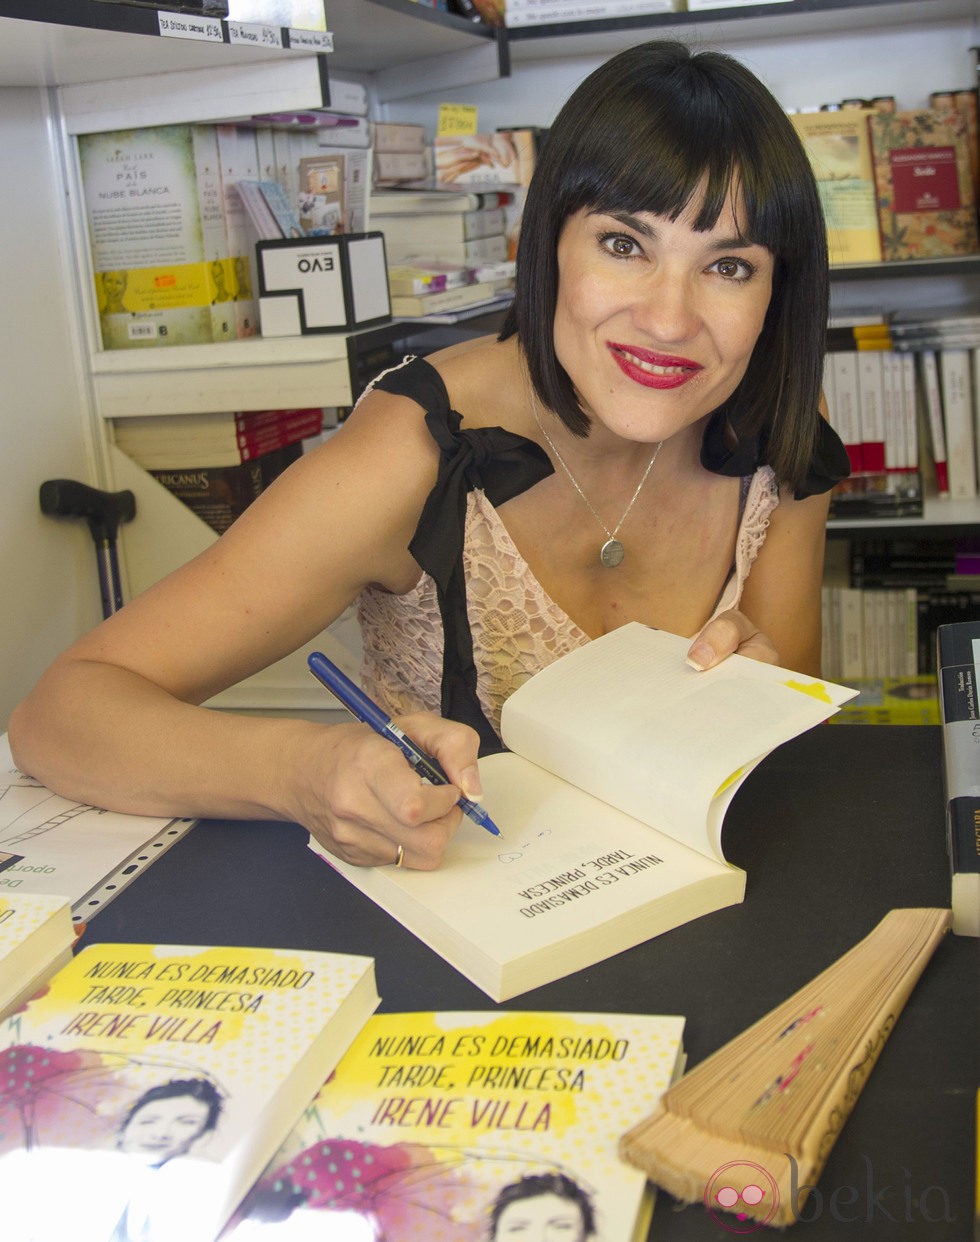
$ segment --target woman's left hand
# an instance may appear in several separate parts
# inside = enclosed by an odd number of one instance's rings
[[[688,653],[688,663],[699,671],[703,671],[716,665],[730,655],[736,653],[768,664],[779,664],[779,656],[772,642],[746,615],[735,609],[731,609],[720,614],[707,623],[694,639]]]

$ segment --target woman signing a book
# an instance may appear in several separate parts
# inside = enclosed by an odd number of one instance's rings
[[[353,864],[436,868],[460,821],[459,796],[480,797],[477,753],[500,747],[496,732],[501,704],[518,685],[557,657],[631,620],[690,637],[689,662],[702,671],[733,653],[818,673],[822,561],[829,488],[848,471],[843,447],[818,412],[828,287],[824,222],[807,157],[780,105],[754,76],[728,56],[657,41],[634,47],[601,66],[571,95],[543,144],[522,220],[514,304],[501,333],[402,363],[375,381],[337,435],[295,463],[209,549],[85,635],[55,662],[9,721],[17,764],[61,794],[120,811],[197,817],[274,818],[302,823],[330,852]],[[202,707],[213,695],[309,642],[355,601],[364,639],[363,687],[445,771],[451,784],[424,784],[398,751],[363,725],[239,716]]]

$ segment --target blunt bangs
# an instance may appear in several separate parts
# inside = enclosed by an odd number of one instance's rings
[[[559,282],[557,246],[565,222],[578,212],[652,214],[675,219],[694,203],[694,229],[711,230],[730,201],[742,240],[766,247],[774,257],[773,290],[765,322],[744,379],[721,408],[734,433],[762,434],[768,445],[768,459],[781,482],[800,484],[816,435],[828,301],[826,230],[814,177],[803,146],[781,105],[749,70],[726,53],[693,52],[681,42],[655,41],[633,47],[605,62],[582,82],[559,112],[543,143],[523,210],[518,249],[514,299],[499,338],[518,337],[537,396],[574,433],[586,437],[590,427],[570,379],[554,355],[553,329]]]

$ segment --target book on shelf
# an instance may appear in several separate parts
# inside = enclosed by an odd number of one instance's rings
[[[207,265],[212,340],[218,342],[236,339],[238,327],[234,299],[234,262],[230,252],[225,213],[225,197],[217,135],[215,125],[192,125],[192,141],[200,217],[203,257]]]
[[[913,311],[897,310],[890,316],[889,329],[894,349],[904,351],[917,351],[926,349],[959,348],[972,348],[980,346],[980,310],[975,303],[956,308],[921,308]]]
[[[374,152],[373,159],[373,185],[378,188],[395,186],[401,183],[415,183],[423,181],[431,174],[432,162],[428,150],[419,152],[392,152],[388,151]]]
[[[371,147],[372,124],[366,117],[352,114],[324,113],[320,123],[313,127],[317,142],[323,145],[342,148],[353,148],[365,150]],[[325,123],[332,120],[333,124]]]
[[[458,212],[441,212],[430,215],[398,213],[386,214],[376,211],[372,216],[372,225],[383,232],[392,243],[411,244],[425,248],[428,244],[442,241],[460,243],[504,233],[506,229],[503,207],[487,207]]]
[[[509,261],[509,246],[507,236],[501,233],[465,241],[457,241],[450,239],[431,239],[424,242],[402,241],[390,235],[385,235],[385,249],[387,261],[391,264],[402,264],[424,259],[434,259],[448,263],[473,266]]]
[[[980,936],[980,620],[975,612],[972,620],[938,626],[936,633],[936,662],[940,701],[940,720],[943,744],[947,837],[951,876],[952,929],[956,934]]]
[[[947,456],[947,474],[950,498],[971,499],[978,496],[977,475],[977,429],[980,422],[977,411],[980,407],[973,396],[973,354],[969,349],[945,348],[938,352],[939,377]]]
[[[921,398],[921,406],[932,479],[935,484],[936,494],[941,497],[949,497],[948,459],[942,405],[942,396],[940,388],[938,359],[935,351],[924,350],[916,353],[915,360]]]
[[[965,119],[967,130],[967,142],[973,183],[975,203],[980,204],[980,135],[980,125],[978,125],[978,91],[976,86],[971,88],[937,91],[931,92],[929,98],[930,108],[951,108],[961,112]]]
[[[314,168],[317,159],[339,159],[343,169],[343,193],[344,209],[339,231],[350,233],[368,232],[368,198],[371,182],[371,150],[349,149],[339,149],[325,144],[322,137],[315,154],[302,157],[314,161],[308,168]]]
[[[880,262],[882,255],[870,134],[867,121],[871,110],[848,109],[837,111],[798,112],[790,114],[790,120],[801,140],[814,173],[826,223],[829,258],[832,265]]]
[[[303,454],[301,441],[267,452],[240,464],[171,468],[149,467],[147,473],[190,509],[217,534],[222,534],[261,493],[286,469]]]
[[[172,819],[116,813],[61,797],[15,766],[6,732],[0,735],[0,854],[7,862],[0,871],[0,897],[16,898],[23,894],[53,895],[71,902],[73,920],[79,924],[95,914],[193,826],[193,819]]]
[[[147,469],[188,469],[206,463],[209,467],[237,465],[321,434],[324,416],[322,407],[292,409],[118,418],[113,423],[116,446]]]
[[[67,898],[54,894],[10,892],[0,896],[0,1020],[6,1018],[37,990],[48,977],[70,960],[75,937],[70,904]]]
[[[211,1242],[378,1003],[372,958],[286,949],[97,943],[84,948],[0,1028],[0,1187],[6,1236],[40,1242],[118,1237]]]
[[[738,656],[700,674],[685,663],[689,640],[633,623],[596,638],[537,673],[504,703],[501,737],[509,750],[480,760],[485,807],[503,834],[498,840],[465,818],[437,871],[351,867],[311,844],[324,860],[498,1002],[561,978],[710,911],[738,903],[744,896],[745,873],[725,861],[721,841],[722,822],[733,795],[753,767],[774,747],[829,717],[854,691]]]
[[[465,265],[422,260],[409,264],[389,265],[387,271],[389,290],[392,296],[416,295],[453,289],[473,283],[475,268]]]
[[[112,350],[194,344],[235,337],[235,328],[220,329],[234,322],[233,293],[228,284],[232,267],[227,241],[220,169],[214,169],[213,127],[178,124],[78,135],[78,156],[97,310],[103,349]]]
[[[236,1242],[255,1236],[383,1237],[388,1242],[485,1238],[494,1219],[497,1237],[571,1237],[597,1236],[618,1242],[639,1242],[647,1237],[653,1200],[645,1175],[618,1159],[617,1135],[649,1110],[682,1069],[683,1018],[674,1016],[498,1011],[484,1012],[428,1012],[373,1015],[242,1204],[224,1238]]]
[[[493,284],[486,282],[476,282],[417,294],[391,295],[391,311],[393,316],[405,318],[424,317],[431,314],[443,314],[489,301],[494,298],[496,291]]]
[[[838,344],[839,338],[829,338],[824,367],[824,393],[828,408],[829,421],[840,437],[847,452],[852,475],[861,473],[863,466],[857,363],[857,350],[848,344]]]
[[[258,180],[240,179],[236,184],[237,190],[249,219],[254,237],[261,240],[275,239],[292,234],[284,233],[279,217],[273,209],[269,200],[263,191],[263,185],[269,183]]]
[[[304,233],[334,234],[346,231],[344,155],[338,152],[329,153],[325,152],[299,158],[300,199],[298,206],[300,221]]]
[[[239,180],[255,181],[259,176],[258,150],[254,132],[247,128],[231,124],[215,125],[224,197],[225,225],[231,264],[230,290],[234,301],[236,332],[238,339],[256,335],[258,328],[258,307],[252,284],[252,259],[254,242],[249,216],[237,186]]]
[[[716,1225],[738,1232],[751,1232],[760,1225],[785,1226],[800,1220],[807,1200],[887,1038],[927,964],[950,927],[948,909],[899,909],[891,911],[867,936],[798,991],[698,1065],[665,1092],[649,1116],[621,1136],[620,1155],[684,1203],[701,1202]]]
[[[493,131],[466,135],[437,135],[434,144],[436,184],[452,188],[461,187],[465,189],[528,187],[535,164],[537,136],[532,128]]]
[[[488,190],[461,192],[446,189],[414,190],[392,188],[388,190],[379,190],[372,193],[369,200],[372,219],[380,215],[409,214],[407,215],[466,212],[486,208],[504,207],[508,205],[513,195],[506,191]]]
[[[377,122],[371,123],[372,147],[376,153],[424,152],[426,147],[426,126],[415,123]]]
[[[289,199],[283,186],[277,179],[269,178],[261,180],[257,183],[258,190],[264,199],[278,226],[280,237],[302,237],[303,233],[296,207]]]
[[[978,249],[977,210],[974,198],[965,117],[953,110],[924,109],[915,111],[875,112],[868,120],[872,142],[883,257],[884,261],[976,253]]]

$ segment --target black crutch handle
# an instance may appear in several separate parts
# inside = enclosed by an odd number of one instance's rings
[[[116,536],[120,523],[133,520],[136,510],[135,494],[129,490],[114,492],[101,491],[79,481],[66,479],[52,479],[41,484],[39,494],[40,506],[43,513],[50,516],[82,518],[86,520],[95,543],[103,611],[106,618],[123,606],[116,548]]]

